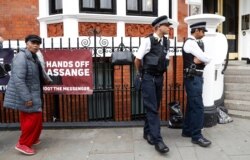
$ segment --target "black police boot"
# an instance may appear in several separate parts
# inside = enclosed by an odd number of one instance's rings
[[[148,134],[144,134],[143,137],[146,141],[147,139],[147,141],[150,145],[154,145],[154,143],[150,135]]]
[[[155,144],[155,148],[158,152],[162,153],[166,153],[169,152],[169,149],[163,141],[159,142]]]
[[[211,141],[206,139],[207,138],[202,137],[196,140],[192,140],[192,143],[197,144],[203,147],[209,147],[207,146],[211,145]]]

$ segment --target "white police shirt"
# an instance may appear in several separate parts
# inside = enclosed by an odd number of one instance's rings
[[[191,35],[192,36],[188,37],[192,39],[188,39],[185,43],[183,47],[183,48],[186,53],[190,53],[196,57],[201,61],[207,64],[208,63],[212,60],[211,59],[207,54],[203,52],[201,48],[199,46],[195,37]]]
[[[150,37],[146,37],[142,42],[137,52],[134,54],[136,58],[141,60],[141,58],[142,60],[144,56],[149,52],[151,48],[151,44]],[[164,38],[160,38],[156,33],[153,33],[153,36],[160,41],[161,39],[161,45],[163,45],[163,41],[162,39]],[[166,59],[169,59],[169,54],[167,54],[166,57]]]

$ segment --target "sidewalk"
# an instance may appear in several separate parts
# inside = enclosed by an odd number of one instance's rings
[[[33,147],[39,152],[33,156],[29,156],[23,155],[14,149],[16,143],[20,132],[18,131],[0,131],[0,160],[166,160],[164,159],[171,160],[250,160],[250,119],[233,118],[234,122],[223,125],[219,124],[211,128],[205,128],[203,132],[205,136],[212,141],[212,145],[207,148],[202,148],[197,145],[192,144],[189,138],[185,138],[181,137],[181,130],[177,129],[170,129],[166,127],[162,126],[162,135],[166,144],[170,147],[170,152],[166,154],[160,154],[155,151],[154,147],[150,145],[142,138],[143,130],[142,128],[117,128],[91,129],[43,130],[41,138],[42,143],[38,146]]]

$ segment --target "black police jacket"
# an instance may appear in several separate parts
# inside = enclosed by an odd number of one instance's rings
[[[144,56],[143,61],[143,66],[142,68],[144,72],[158,73],[162,73],[165,72],[168,64],[168,59],[167,61],[166,57],[169,47],[170,42],[169,41],[166,37],[163,37],[163,45],[161,45],[161,42],[160,42],[152,35],[149,36],[151,43],[151,48],[149,52]]]
[[[198,64],[194,64],[194,55],[190,54],[192,53],[187,53],[183,50],[185,49],[182,49],[183,57],[184,66],[183,64],[184,69],[189,68],[191,68],[192,65],[195,65],[196,67],[196,69],[203,70],[205,66],[205,64],[204,63]],[[199,41],[200,42],[197,42],[199,46],[202,50],[204,53],[204,46],[203,42]],[[190,40],[195,40],[191,38],[188,38],[188,40],[187,38],[183,44],[183,46],[185,45],[186,41],[192,39]]]

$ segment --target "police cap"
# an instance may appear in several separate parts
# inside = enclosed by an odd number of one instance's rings
[[[152,23],[152,25],[153,27],[158,26],[162,24],[166,24],[171,25],[173,24],[169,22],[169,18],[165,15],[161,16],[155,19]]]
[[[207,31],[206,26],[206,22],[198,22],[196,23],[195,23],[191,25],[190,26],[191,29],[201,29],[205,31],[206,33]]]

